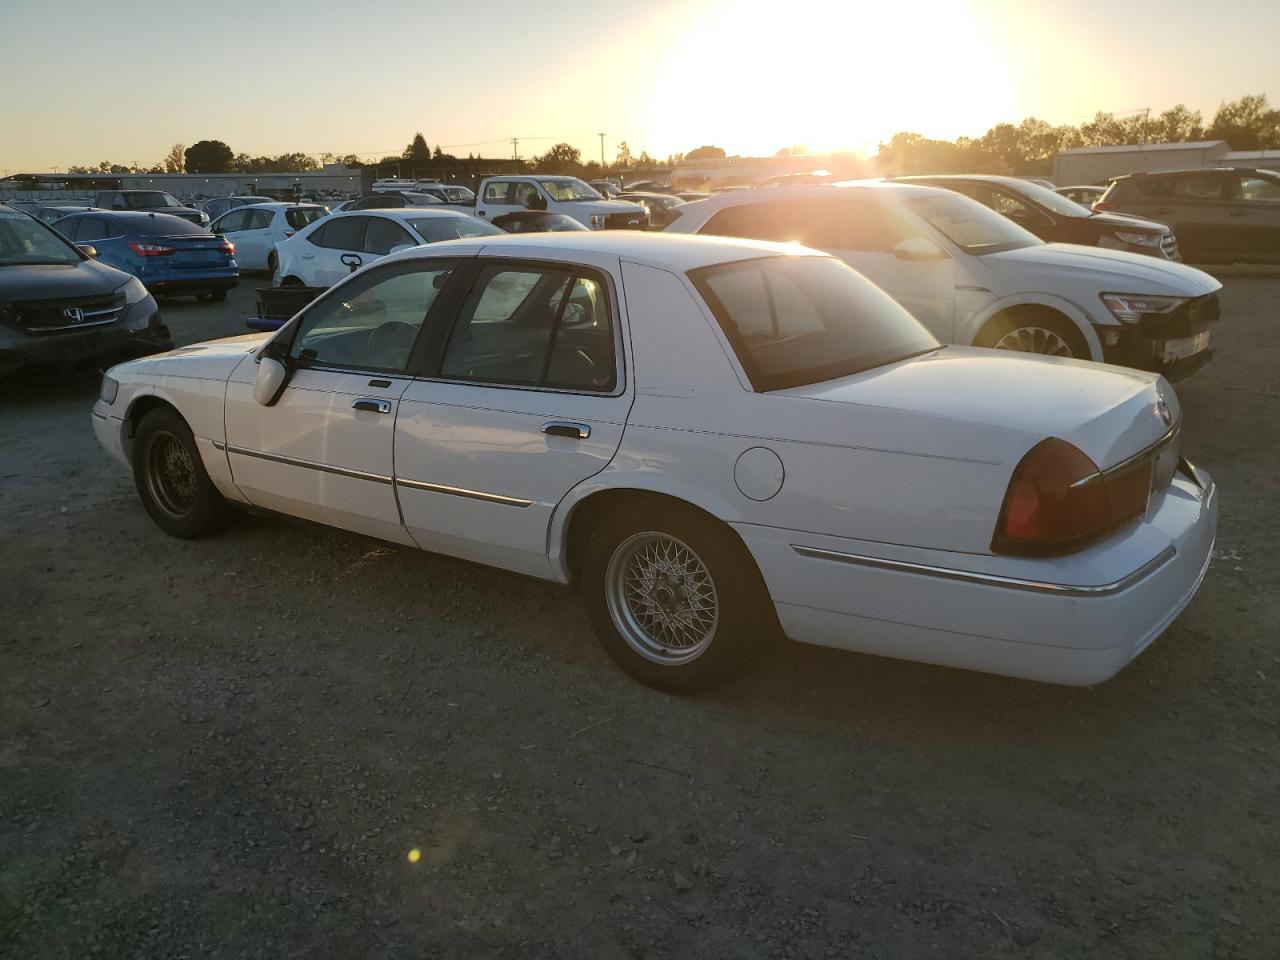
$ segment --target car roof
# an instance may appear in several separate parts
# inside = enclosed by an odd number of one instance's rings
[[[880,180],[851,180],[825,184],[810,184],[778,187],[765,190],[732,190],[714,194],[706,198],[689,202],[681,207],[682,211],[704,211],[739,205],[776,202],[782,199],[812,199],[831,198],[834,191],[876,193],[903,198],[912,197],[941,196],[953,197],[955,192],[942,188],[919,184]]]
[[[1120,180],[1135,177],[1178,175],[1193,173],[1276,173],[1268,168],[1232,166],[1212,166],[1210,167],[1192,167],[1146,171],[1136,171],[1128,174],[1118,175],[1111,178],[1113,180]]]
[[[432,244],[403,252],[398,257],[411,258],[448,255],[455,244],[481,245],[485,255],[536,256],[541,252],[584,256],[603,255],[644,262],[682,272],[702,267],[751,259],[800,253],[821,256],[825,254],[792,244],[708,236],[658,233],[630,230],[609,230],[554,233],[538,233],[485,236]]]
[[[375,208],[356,210],[346,210],[335,212],[325,219],[359,216],[379,215],[402,219],[409,217],[419,219],[426,217],[454,218],[459,217],[474,218],[469,214],[462,211],[450,209],[444,204],[436,206],[422,207]]]
[[[232,213],[248,209],[261,209],[282,210],[296,208],[307,208],[322,209],[324,205],[310,202],[276,201],[265,200],[261,202],[250,204],[243,204],[220,215],[219,219]]]
[[[1024,186],[1028,183],[1036,183],[1037,181],[1015,176],[979,174],[933,174],[931,175],[912,175],[893,178],[893,182],[902,183],[925,183],[939,180],[996,183],[1012,187]]]

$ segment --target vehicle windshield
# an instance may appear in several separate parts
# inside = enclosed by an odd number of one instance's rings
[[[1079,217],[1088,217],[1092,215],[1091,210],[1065,196],[1034,182],[1027,181],[1018,183],[1016,190],[1051,212],[1062,216]]]
[[[75,248],[47,226],[24,214],[0,212],[0,266],[51,264],[77,264],[84,258]]]
[[[566,177],[567,178],[543,179],[539,180],[540,184],[552,199],[559,202],[595,200],[603,199],[600,193],[584,182],[576,178]]]
[[[967,252],[978,255],[1043,244],[1039,238],[1007,218],[976,201],[958,194],[941,194],[907,201],[906,207]]]
[[[165,207],[181,207],[184,205],[170,194],[160,191],[133,191],[123,193],[124,203],[130,209],[147,209]]]
[[[760,258],[698,269],[689,274],[724,330],[755,389],[761,392],[788,388],[843,377],[937,349],[941,345],[917,320],[893,299],[842,262],[833,258],[796,256]]]
[[[429,243],[480,236],[501,235],[503,231],[487,222],[471,217],[443,217],[414,219],[407,221],[425,242]]]

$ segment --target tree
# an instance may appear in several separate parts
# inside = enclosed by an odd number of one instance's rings
[[[533,163],[534,169],[540,172],[577,175],[582,169],[581,151],[566,143],[558,143],[552,147],[544,154],[534,158]]]
[[[421,132],[415,134],[411,143],[407,145],[403,154],[403,158],[416,162],[420,162],[424,163],[430,161],[431,157],[431,151]]]
[[[353,154],[350,154],[337,158],[336,162],[348,168],[359,168],[364,165],[358,156]]]
[[[685,156],[685,160],[710,160],[725,159],[727,155],[725,150],[721,147],[709,145],[702,145],[688,152]]]
[[[222,141],[214,140],[203,140],[184,150],[185,172],[192,173],[231,173],[234,155],[230,147]]]
[[[615,166],[619,168],[628,168],[632,166],[633,162],[633,158],[629,147],[627,141],[621,141],[618,146]]]
[[[1160,143],[1177,143],[1200,140],[1204,135],[1202,115],[1199,111],[1191,111],[1184,104],[1179,104],[1151,120],[1148,125],[1148,141]]]
[[[1210,127],[1204,134],[1208,138],[1226,140],[1234,150],[1252,150],[1280,148],[1280,110],[1270,109],[1265,94],[1243,96],[1237,101],[1221,104]]]
[[[180,173],[184,172],[185,166],[185,145],[179,143],[175,143],[162,160],[163,172],[170,173]]]

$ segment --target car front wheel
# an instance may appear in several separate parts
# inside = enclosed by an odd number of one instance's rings
[[[1049,312],[1030,311],[1016,312],[994,319],[984,330],[974,345],[993,348],[1068,358],[1092,359],[1087,344],[1077,328],[1063,317]]]
[[[137,428],[133,441],[132,456],[135,485],[145,508],[156,524],[168,534],[183,539],[194,539],[206,536],[225,525],[230,511],[226,502],[214,486],[203,465],[191,431],[183,419],[172,409],[162,406],[147,413]]]
[[[664,505],[615,511],[606,517],[590,536],[584,559],[583,592],[597,636],[610,657],[632,676],[657,689],[684,694],[699,692],[719,683],[743,662],[773,617],[771,609],[761,616],[769,598],[744,546],[718,522],[686,507]]]

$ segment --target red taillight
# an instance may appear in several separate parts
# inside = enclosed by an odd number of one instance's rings
[[[1067,553],[1079,549],[1145,510],[1151,483],[1151,461],[1146,457],[1104,475],[1089,457],[1068,442],[1051,437],[1031,448],[1014,471],[1000,514],[992,544],[993,552],[1042,555]]]
[[[1102,212],[1115,209],[1117,204],[1111,201],[1099,200],[1090,205],[1093,212]]]
[[[172,255],[176,252],[176,248],[160,244],[129,242],[128,247],[136,254],[143,257],[166,256]]]
[[[235,247],[233,243],[229,241],[224,241],[220,248],[221,251],[229,255],[234,255]]]

